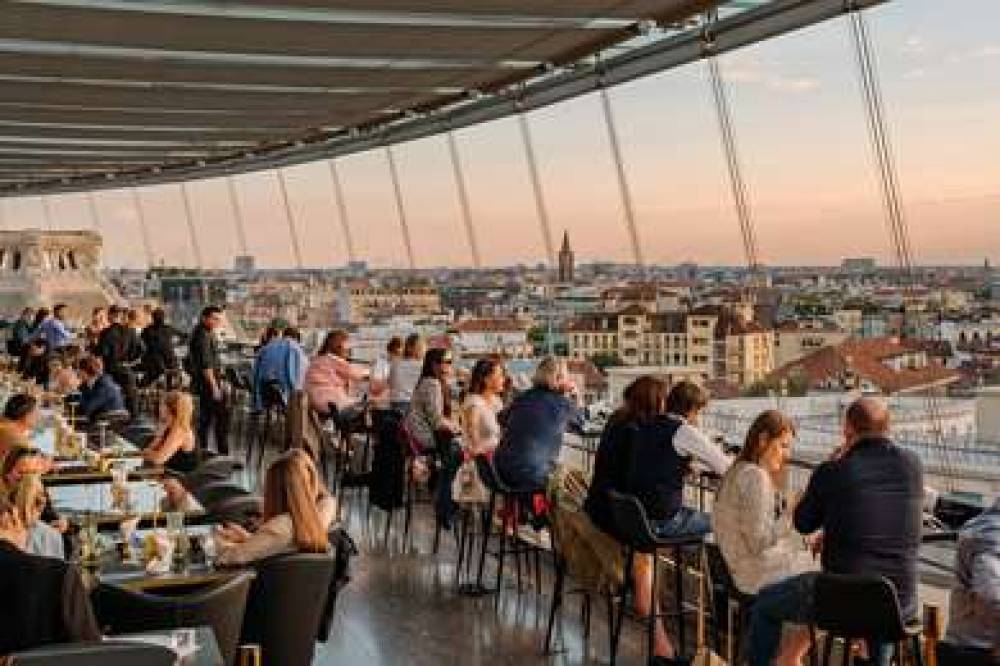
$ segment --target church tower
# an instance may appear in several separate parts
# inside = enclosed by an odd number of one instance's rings
[[[564,236],[561,248],[558,257],[558,283],[572,283],[574,280],[574,255],[569,242],[568,231],[564,231]]]

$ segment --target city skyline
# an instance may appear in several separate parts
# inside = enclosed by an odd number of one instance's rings
[[[873,256],[886,266],[894,264],[870,151],[847,21],[836,19],[720,57],[720,65],[729,89],[739,153],[748,188],[762,263],[773,265],[833,265],[846,256]],[[1000,264],[1000,134],[993,120],[1000,115],[1000,43],[990,29],[1000,18],[1000,8],[986,0],[967,0],[961,16],[929,0],[898,0],[866,12],[874,39],[904,203],[917,264]],[[740,265],[744,259],[703,62],[610,89],[643,252],[650,264]],[[529,114],[555,243],[568,230],[579,262],[631,260],[631,253],[598,95],[592,94]],[[456,131],[477,237],[484,265],[533,264],[547,259],[515,118]],[[438,136],[394,147],[418,267],[472,264],[445,138]],[[376,151],[338,159],[357,256],[375,266],[405,266],[406,259],[384,153]],[[305,266],[343,265],[348,258],[326,162],[285,168],[290,203]],[[234,178],[247,230],[248,250],[263,267],[292,266],[289,233],[274,172],[259,172]],[[188,183],[204,267],[228,267],[240,249],[225,181],[215,179]],[[177,184],[139,189],[155,255],[167,264],[194,264]],[[137,267],[146,263],[131,193],[111,189],[96,195],[109,266]],[[92,221],[84,194],[51,196],[46,206],[56,228],[88,228]],[[45,208],[36,197],[4,201],[4,222],[9,227],[46,227]]]

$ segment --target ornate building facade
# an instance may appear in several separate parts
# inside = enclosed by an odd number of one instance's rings
[[[70,306],[70,318],[85,319],[92,307],[109,305],[119,300],[115,290],[102,276],[102,239],[98,233],[91,231],[46,231],[30,229],[13,231],[0,231],[0,314],[9,318],[15,316],[25,307],[50,307],[61,302]]]

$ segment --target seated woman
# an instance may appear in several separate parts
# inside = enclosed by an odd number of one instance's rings
[[[422,339],[417,333],[408,335],[405,340],[401,357],[390,359],[388,378],[389,404],[391,408],[403,414],[408,410],[414,390],[420,379],[424,356],[426,352],[425,345]]]
[[[464,425],[464,448],[470,456],[491,455],[499,444],[501,436],[501,427],[498,420],[498,416],[503,407],[502,396],[506,379],[503,365],[497,358],[480,359],[473,368],[469,382],[469,390],[462,405],[462,421]]]
[[[436,451],[439,439],[449,439],[461,431],[457,421],[453,420],[451,391],[449,381],[453,371],[453,362],[450,352],[444,349],[431,349],[425,354],[419,381],[414,391],[409,410],[402,423],[418,456]]]
[[[24,551],[34,555],[65,559],[65,548],[62,534],[58,528],[43,520],[46,513],[52,510],[44,487],[38,474],[29,474],[22,477],[11,492],[11,499],[20,512],[28,534]],[[60,521],[63,525],[66,521]]]
[[[793,423],[779,411],[769,410],[759,415],[750,427],[743,447],[737,459],[723,478],[715,499],[712,520],[715,537],[734,582],[742,593],[754,595],[763,587],[784,578],[816,568],[800,537],[792,527],[790,509],[779,498],[795,432]],[[791,665],[800,663],[809,647],[809,633],[803,629],[788,634],[777,663]]]
[[[258,529],[251,533],[237,525],[224,525],[216,531],[219,565],[240,566],[276,555],[297,552],[326,552],[329,546],[328,531],[336,513],[336,503],[320,481],[315,465],[307,453],[300,449],[293,449],[282,455],[269,467],[265,478],[262,521]]]
[[[4,600],[0,607],[0,656],[52,644],[101,640],[101,635],[91,607],[88,594],[78,570],[59,559],[38,556],[24,552],[28,536],[21,513],[5,494],[0,493],[0,588],[3,592]]]
[[[346,331],[338,329],[330,332],[324,340],[317,355],[313,358],[306,370],[303,387],[309,399],[310,407],[321,415],[329,415],[336,408],[338,419],[343,423],[352,423],[363,413],[363,406],[353,390],[356,383],[369,378],[369,368],[348,362],[350,337]]]
[[[554,357],[545,357],[536,368],[533,387],[515,399],[509,408],[504,435],[494,454],[495,469],[501,480],[512,489],[527,491],[542,490],[559,457],[565,432],[582,428],[584,415],[579,403],[576,387],[570,379],[565,361]]]
[[[663,537],[706,534],[710,529],[709,517],[683,505],[683,485],[689,462],[693,458],[719,472],[726,470],[729,461],[722,452],[701,435],[695,426],[700,411],[707,402],[707,394],[698,385],[682,382],[669,391],[666,382],[651,376],[644,376],[635,380],[624,392],[624,405],[609,421],[602,435],[595,461],[594,474],[585,505],[586,511],[596,525],[613,536],[616,532],[609,496],[611,490],[636,496],[643,506],[654,531]],[[650,593],[652,578],[651,557],[638,557],[633,571],[636,610],[642,615],[648,614],[653,605]],[[661,623],[656,622],[654,654],[667,662],[675,656],[674,648]]]
[[[143,458],[147,463],[183,473],[194,471],[198,464],[198,459],[195,438],[192,426],[193,403],[190,393],[175,390],[167,393],[160,404],[159,413],[159,428],[151,443],[143,452]]]

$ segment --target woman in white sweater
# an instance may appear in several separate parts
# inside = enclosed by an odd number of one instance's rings
[[[791,523],[791,507],[781,500],[780,495],[795,433],[794,425],[783,413],[770,409],[759,415],[749,429],[745,443],[737,459],[723,478],[715,501],[712,518],[714,535],[736,586],[745,594],[755,595],[763,586],[816,567],[801,538],[793,529]],[[809,646],[807,631],[801,630],[789,635],[778,659],[779,666],[799,665]]]

